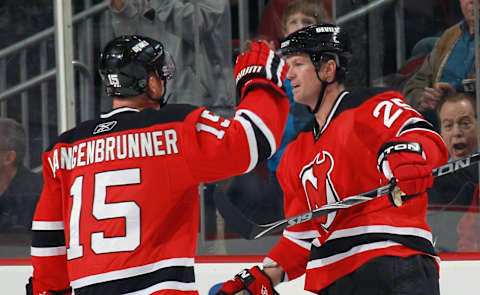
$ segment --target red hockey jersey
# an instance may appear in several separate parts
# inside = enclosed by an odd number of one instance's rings
[[[32,225],[33,237],[31,252],[34,271],[34,283],[53,290],[60,290],[72,286],[76,295],[91,294],[197,294],[193,268],[199,222],[198,185],[250,171],[259,162],[274,153],[279,144],[288,113],[288,100],[272,91],[258,87],[250,92],[236,110],[234,119],[223,119],[205,109],[186,105],[167,105],[158,111],[151,109],[140,111],[126,107],[113,110],[97,119],[85,122],[65,133],[43,154],[43,172],[45,183]]]
[[[278,178],[284,192],[285,217],[293,216],[342,199],[346,197],[365,192],[387,183],[377,168],[377,154],[383,143],[400,140],[421,142],[427,158],[434,167],[447,161],[447,150],[442,139],[422,117],[406,103],[400,93],[378,89],[363,89],[352,93],[344,92],[338,97],[322,129],[314,122],[288,146],[277,171]],[[306,272],[305,289],[316,293],[341,277],[353,271],[372,258],[384,255],[390,255],[404,257],[420,253],[436,257],[432,244],[431,232],[426,222],[427,198],[426,194],[405,202],[402,207],[397,208],[384,196],[348,209],[344,209],[285,230],[280,242],[269,252],[269,257],[281,265],[290,280]],[[293,255],[283,255],[288,252]]]

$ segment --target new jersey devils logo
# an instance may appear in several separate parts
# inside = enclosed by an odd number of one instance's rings
[[[300,174],[300,178],[305,192],[306,200],[310,211],[326,204],[339,201],[338,195],[331,180],[330,175],[334,167],[334,160],[330,153],[326,151],[323,151],[315,156],[314,160],[305,166],[303,168]],[[326,216],[319,219],[324,230],[328,230],[336,215],[336,212],[332,212]]]

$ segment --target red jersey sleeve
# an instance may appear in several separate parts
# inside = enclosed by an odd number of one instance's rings
[[[289,110],[288,99],[280,96],[274,91],[262,87],[258,87],[250,91],[236,110],[234,118],[226,119],[218,116],[203,108],[191,113],[185,120],[184,131],[185,142],[184,146],[186,159],[194,176],[201,182],[209,182],[251,171],[258,163],[274,154],[280,143]]]
[[[32,241],[31,254],[33,270],[33,294],[52,294],[50,291],[64,290],[70,287],[66,263],[66,252],[61,193],[63,192],[57,177],[55,178],[50,167],[59,163],[50,163],[48,160],[48,151],[42,156],[43,168],[44,186],[36,210],[32,224],[33,239]]]
[[[300,276],[305,273],[306,267],[309,257],[310,252],[309,248],[309,244],[298,240],[290,239],[284,236],[280,240],[277,244],[269,253],[267,257],[271,259],[280,265],[287,275],[288,280],[292,280]],[[290,253],[286,256],[285,253]]]
[[[382,93],[367,101],[359,109],[355,118],[355,124],[357,133],[366,146],[371,152],[376,154],[384,143],[399,141],[412,141],[422,144],[427,160],[435,167],[445,163],[448,158],[448,152],[444,142],[440,135],[435,131],[432,125],[423,118],[419,113],[406,103],[404,98],[400,93],[393,91],[388,91]]]

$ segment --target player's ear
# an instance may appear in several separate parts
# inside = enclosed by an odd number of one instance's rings
[[[161,98],[163,95],[165,91],[165,83],[164,79],[162,79],[155,75],[150,75],[148,79],[148,89],[150,94],[152,98],[156,99],[157,98]]]
[[[331,59],[330,59],[325,62],[322,65],[320,69],[320,77],[328,82],[331,82],[335,80],[337,69],[338,71],[337,65],[335,61]]]

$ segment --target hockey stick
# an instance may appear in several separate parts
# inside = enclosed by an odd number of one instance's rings
[[[337,202],[325,205],[316,209],[274,222],[266,224],[257,224],[246,217],[231,203],[227,196],[215,198],[215,202],[219,211],[224,218],[229,218],[237,232],[239,234],[246,239],[257,239],[267,234],[279,231],[297,225],[342,209],[349,208],[373,199],[390,193],[395,206],[401,206],[402,202],[406,200],[403,194],[398,188],[394,180],[388,184],[372,190],[356,195],[347,197]],[[447,163],[432,170],[433,178],[450,174],[480,162],[480,153],[475,153],[465,158]]]

